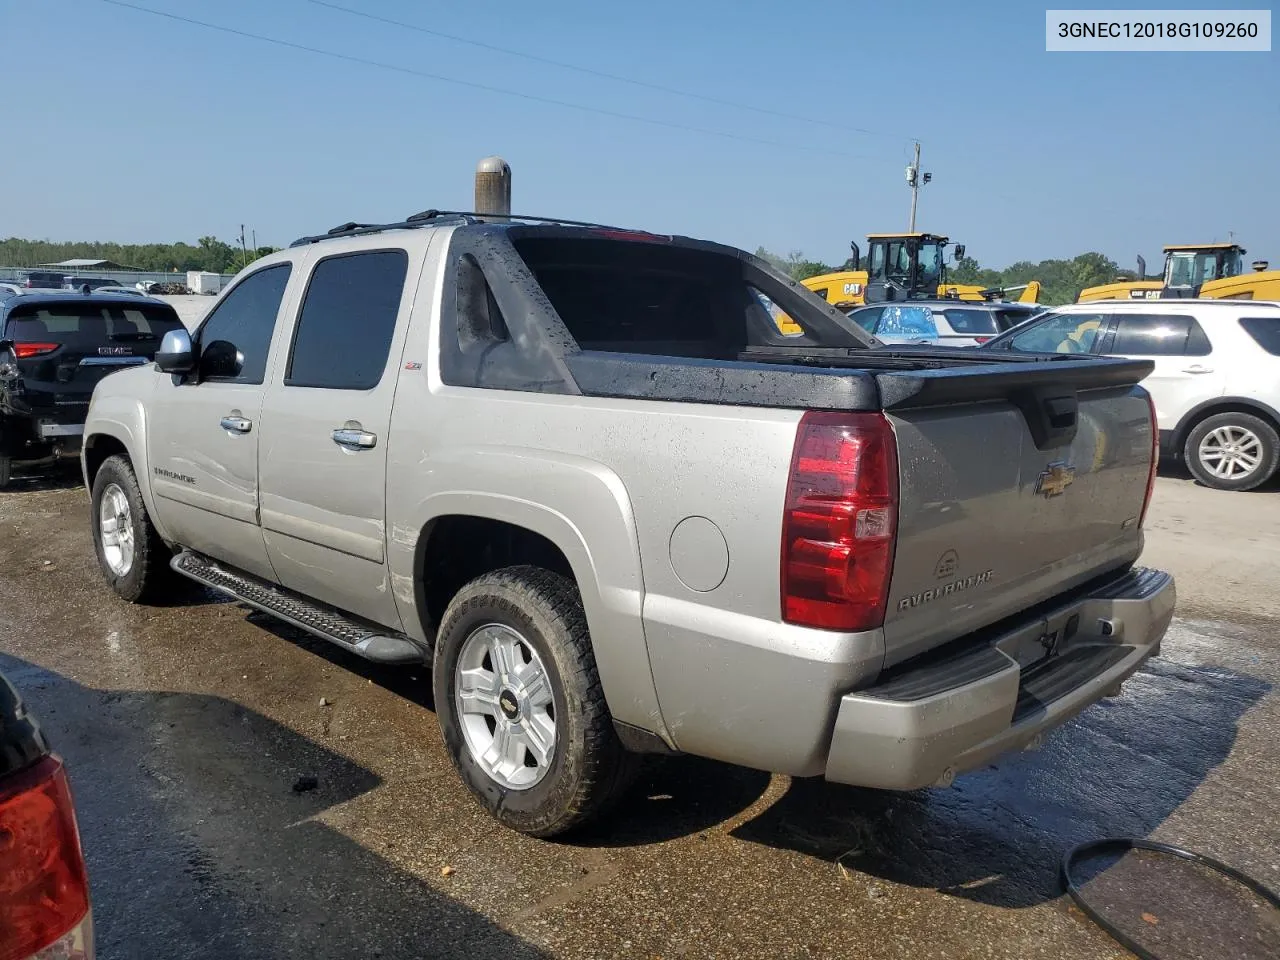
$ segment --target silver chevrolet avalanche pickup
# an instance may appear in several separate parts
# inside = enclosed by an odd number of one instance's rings
[[[783,774],[900,791],[937,785],[1032,741],[1119,687],[1158,647],[1175,609],[1171,577],[1137,566],[1157,453],[1143,361],[882,346],[828,305],[750,254],[714,243],[588,225],[425,212],[391,225],[348,224],[253,263],[226,291],[194,332],[168,333],[153,365],[112,373],[94,391],[81,454],[97,555],[106,581],[128,602],[163,601],[182,575],[378,662],[430,665],[442,738],[464,782],[498,821],[536,837],[558,835],[597,815],[625,789],[638,754],[684,752]],[[803,332],[780,333],[781,312]]]

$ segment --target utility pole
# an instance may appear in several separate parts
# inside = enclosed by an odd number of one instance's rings
[[[912,164],[906,168],[906,179],[912,191],[911,209],[908,232],[915,233],[915,227],[919,187],[928,183],[932,180],[932,174],[927,172],[921,173],[920,168],[921,144],[917,139],[914,143],[914,158]]]
[[[248,260],[245,239],[245,228],[244,224],[241,224],[239,237],[242,250],[242,261],[240,265],[240,269],[247,265]]]

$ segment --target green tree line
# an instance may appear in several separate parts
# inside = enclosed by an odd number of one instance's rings
[[[1049,306],[1073,302],[1083,288],[1114,282],[1120,276],[1133,277],[1133,273],[1122,270],[1114,260],[1098,252],[1087,252],[1070,259],[1049,259],[1038,262],[1020,261],[1000,270],[981,266],[974,258],[966,257],[948,268],[948,280],[963,284],[976,284],[986,287],[1012,287],[1038,279],[1043,287],[1038,301]],[[849,264],[835,266],[810,259],[798,250],[781,257],[761,246],[755,253],[797,281],[847,268]]]
[[[183,242],[164,244],[123,244],[107,242],[54,242],[11,238],[0,240],[0,266],[29,267],[75,258],[102,259],[151,272],[184,272],[191,269],[231,274],[277,248],[263,247],[247,251],[212,236],[203,236],[194,245]],[[1071,259],[1049,259],[1034,263],[1022,260],[1001,270],[985,267],[969,256],[950,266],[948,276],[953,282],[994,287],[1016,286],[1035,279],[1042,283],[1040,302],[1051,305],[1072,302],[1082,288],[1112,282],[1124,273],[1114,260],[1098,252],[1085,252]],[[811,259],[798,250],[783,256],[761,247],[755,253],[798,281],[847,267]]]
[[[123,244],[108,242],[54,242],[11,238],[0,240],[0,266],[28,267],[80,258],[109,260],[124,266],[151,272],[182,272],[196,270],[233,274],[247,264],[274,251],[274,246],[245,250],[211,236],[204,236],[193,245],[184,242],[140,244]]]

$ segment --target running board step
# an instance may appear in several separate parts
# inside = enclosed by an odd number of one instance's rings
[[[224,567],[202,555],[184,550],[173,557],[171,568],[178,573],[317,636],[330,641],[354,654],[375,662],[391,664],[421,664],[428,658],[422,648],[403,635],[382,633],[375,627],[360,622],[330,608],[322,606],[251,575]]]

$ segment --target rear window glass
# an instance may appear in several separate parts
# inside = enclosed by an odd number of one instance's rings
[[[1269,354],[1280,356],[1280,317],[1241,318],[1240,324],[1258,345]]]
[[[958,334],[975,335],[987,335],[999,332],[993,312],[985,310],[947,308],[943,312],[953,331]]]
[[[653,244],[536,237],[516,240],[515,245],[568,330],[583,349],[704,357],[735,356],[747,341],[747,311],[758,311],[772,321],[777,306],[761,301],[743,275],[741,263],[719,253]]]
[[[157,305],[140,305],[73,303],[17,306],[10,315],[5,328],[5,338],[19,342],[100,343],[109,341],[126,342],[159,340],[166,333],[183,327],[173,308]]]
[[[1036,315],[1036,310],[1025,310],[1007,309],[993,311],[997,321],[998,329],[1003,332]]]
[[[715,278],[686,267],[664,268],[662,256],[650,256],[648,267],[623,263],[591,262],[531,263],[537,279],[570,332],[582,345],[604,342],[661,340],[689,342],[716,339],[717,323],[726,321],[734,308],[741,312],[747,285],[726,276]]]
[[[884,307],[876,331],[877,336],[894,337],[936,338],[938,333],[932,309],[921,306],[902,306],[892,305]]]

